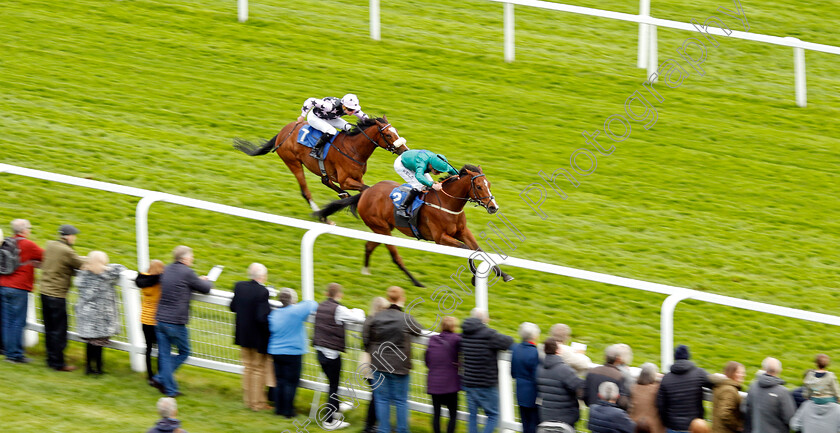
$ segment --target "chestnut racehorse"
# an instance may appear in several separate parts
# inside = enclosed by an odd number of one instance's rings
[[[421,208],[416,219],[419,232],[424,239],[433,241],[438,244],[476,250],[480,250],[478,243],[467,226],[464,208],[467,202],[474,202],[487,209],[488,213],[494,214],[499,208],[490,190],[490,183],[479,166],[465,165],[457,175],[448,176],[442,180],[442,191],[432,190],[425,195],[425,204]],[[362,220],[375,233],[389,235],[395,227],[393,202],[389,196],[392,190],[400,184],[393,181],[381,181],[357,195],[331,202],[321,210],[312,214],[323,221],[329,216],[342,209],[349,207],[351,212]],[[395,246],[386,244],[393,261],[411,280],[415,286],[424,287],[406,268]],[[366,243],[363,274],[368,274],[370,256],[379,243],[370,241]],[[506,281],[514,279],[495,266],[494,271]],[[414,237],[409,227],[396,227],[399,231],[408,236]],[[470,258],[470,268],[475,274],[475,266]]]
[[[338,134],[323,164],[326,175],[322,175],[317,159],[309,156],[310,148],[297,143],[298,131],[308,122],[294,122],[287,125],[273,138],[261,144],[255,144],[239,138],[234,138],[235,148],[251,156],[263,155],[275,151],[295,176],[300,186],[301,194],[313,210],[318,210],[306,183],[303,167],[319,176],[323,183],[338,193],[340,197],[350,197],[346,190],[355,190],[360,191],[369,187],[363,183],[362,178],[367,169],[367,161],[378,146],[393,153],[400,154],[408,150],[405,139],[400,137],[396,130],[384,116],[380,118],[370,118],[359,121],[351,131]]]

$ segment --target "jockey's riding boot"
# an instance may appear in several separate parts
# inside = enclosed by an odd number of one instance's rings
[[[408,219],[410,218],[409,209],[413,202],[416,196],[418,195],[419,191],[415,189],[411,189],[408,193],[405,199],[402,204],[397,210],[397,214],[401,217]]]
[[[321,135],[318,141],[312,149],[310,153],[310,156],[316,159],[324,159],[319,157],[321,151],[324,146],[333,136],[332,134],[325,133]]]

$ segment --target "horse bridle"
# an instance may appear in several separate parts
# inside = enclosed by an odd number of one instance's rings
[[[480,197],[476,197],[474,198],[470,196],[466,197],[456,197],[451,195],[442,189],[439,191],[451,198],[461,200],[466,200],[467,202],[471,202],[481,206],[489,210],[488,207],[482,200],[487,199],[490,201],[494,200],[495,196],[491,195]],[[486,177],[484,173],[472,176],[471,181],[471,192],[474,192],[474,195],[477,195],[477,191],[475,183],[475,179],[482,177]],[[446,179],[442,182],[448,182],[453,179],[460,178],[460,176],[456,175]]]
[[[379,123],[377,121],[377,126],[381,135],[384,139],[384,140],[389,146],[384,148],[392,153],[396,154],[396,148],[393,143],[394,142],[389,142],[387,138],[383,133],[384,130],[392,126],[389,122],[385,126],[379,127]],[[379,147],[379,144],[369,136],[366,133],[363,128],[360,127],[359,129],[364,136],[371,142],[376,146]]]

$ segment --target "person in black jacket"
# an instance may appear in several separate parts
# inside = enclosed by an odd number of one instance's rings
[[[343,297],[343,287],[336,283],[329,283],[326,291],[327,299],[320,303],[316,312],[312,343],[317,352],[317,358],[329,382],[328,395],[328,409],[330,420],[324,420],[326,428],[332,430],[348,427],[349,423],[345,422],[339,413],[350,409],[354,406],[349,403],[339,403],[338,392],[342,360],[341,354],[345,349],[345,323],[354,322],[362,323],[366,317],[362,309],[350,309],[338,303]]]
[[[269,301],[269,292],[265,285],[267,281],[267,270],[265,266],[259,263],[252,263],[248,268],[248,276],[250,280],[237,282],[234,287],[234,294],[229,309],[236,314],[234,344],[241,346],[241,356],[243,367],[242,385],[244,402],[247,407],[255,411],[270,409],[266,401],[264,390],[266,384],[274,382],[272,357],[267,354],[267,348],[269,336],[268,323],[268,316],[271,311]]]
[[[704,418],[704,409],[703,405],[704,395],[703,387],[712,388],[714,386],[709,379],[708,374],[704,369],[697,367],[690,360],[690,353],[688,347],[680,344],[675,351],[675,363],[670,367],[670,372],[664,376],[657,394],[657,408],[664,425],[669,430],[681,432],[687,432],[692,421],[697,418]]]
[[[627,388],[624,374],[620,367],[624,366],[629,360],[625,359],[631,353],[628,346],[620,344],[615,344],[605,348],[605,364],[590,370],[586,376],[583,394],[583,400],[587,406],[591,406],[595,404],[599,401],[598,394],[599,387],[605,380],[616,384],[619,390],[619,394],[616,404],[621,408],[625,410],[629,407],[629,389]]]
[[[374,381],[377,385],[373,390],[376,402],[376,416],[379,423],[379,433],[390,433],[390,407],[395,406],[397,414],[397,433],[409,433],[408,414],[409,373],[412,368],[411,344],[413,336],[419,336],[422,328],[411,315],[404,313],[402,306],[405,301],[404,289],[396,286],[392,286],[387,289],[387,299],[391,304],[389,308],[380,312],[370,321],[365,323],[363,330],[363,342],[366,352],[371,353],[371,365],[374,370]]]
[[[472,310],[471,317],[465,320],[462,325],[462,336],[461,349],[464,367],[463,388],[466,392],[469,411],[469,433],[478,433],[478,408],[482,408],[487,418],[483,433],[493,432],[498,422],[499,401],[498,386],[498,366],[497,361],[498,351],[509,349],[514,342],[511,337],[500,334],[486,325],[489,320],[487,312],[478,308]]]
[[[609,381],[604,381],[599,386],[598,391],[599,401],[590,406],[589,420],[588,427],[592,433],[633,433],[636,429],[636,423],[632,421],[626,412],[617,405],[617,401],[620,396],[619,391],[619,387],[616,383]]]
[[[544,344],[546,356],[542,365],[538,370],[537,379],[539,410],[539,417],[542,422],[560,422],[565,423],[573,427],[580,417],[578,398],[582,391],[584,384],[584,380],[579,378],[572,367],[565,363],[562,357],[558,353],[558,345],[555,339],[549,337]]]
[[[177,383],[174,379],[174,373],[190,354],[190,344],[189,335],[186,325],[189,320],[189,308],[192,290],[202,293],[209,293],[212,287],[212,282],[208,281],[206,276],[198,277],[191,268],[194,261],[193,250],[186,246],[177,246],[173,252],[174,262],[166,267],[160,279],[161,287],[161,296],[156,314],[156,334],[159,350],[159,374],[154,379],[164,384],[164,393],[171,398],[180,395]],[[178,356],[172,356],[171,350],[172,344],[178,348]]]

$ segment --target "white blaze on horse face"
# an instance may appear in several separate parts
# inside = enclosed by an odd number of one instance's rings
[[[488,195],[492,197],[492,193],[490,190],[489,184],[488,183],[485,176],[484,180],[485,186],[487,189],[487,191]],[[492,204],[498,209],[499,207],[496,202],[494,197],[491,201]]]

